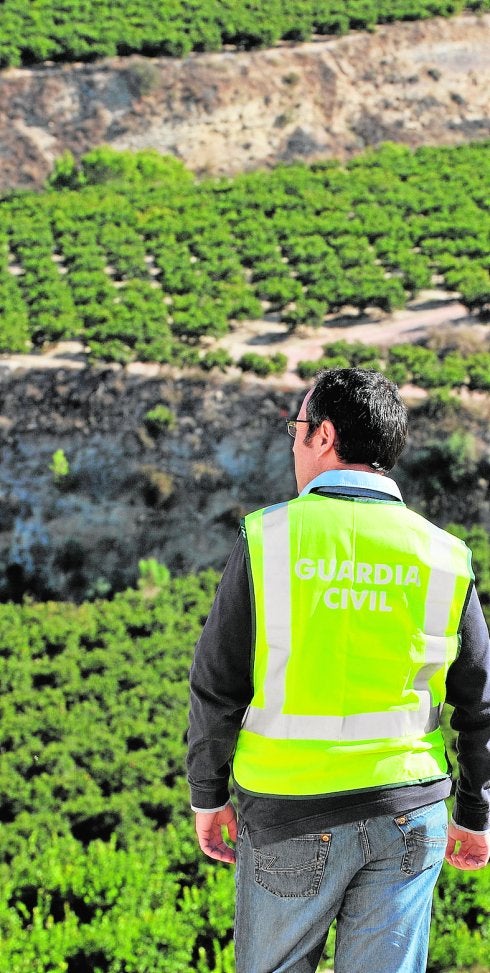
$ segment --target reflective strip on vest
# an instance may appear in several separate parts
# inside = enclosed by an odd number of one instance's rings
[[[280,714],[283,707],[285,695],[285,684],[284,649],[286,645],[289,656],[291,641],[291,602],[289,532],[284,527],[284,507],[282,506],[268,514],[268,530],[264,532],[264,600],[266,633],[269,650],[264,688],[267,709],[269,713]],[[248,729],[252,729],[247,718],[246,725]],[[263,713],[262,709],[254,712]]]
[[[268,738],[298,740],[361,741],[425,736],[439,727],[440,706],[433,704],[430,681],[446,662],[447,633],[456,630],[451,624],[455,601],[456,571],[451,585],[451,574],[434,566],[431,571],[425,606],[425,658],[410,688],[419,701],[418,708],[398,707],[388,711],[335,715],[290,714],[284,712],[286,696],[286,674],[285,655],[288,659],[291,651],[291,568],[287,505],[281,505],[266,512],[266,528],[263,532],[263,572],[265,623],[268,654],[264,686],[265,705],[262,709],[251,704],[243,722],[244,729]],[[428,524],[429,533],[429,558],[433,565],[442,563],[452,565],[460,542],[450,535]]]
[[[390,712],[355,714],[342,717],[286,714],[250,707],[244,725],[245,729],[267,737],[281,739],[336,740],[360,741],[365,740],[397,738],[431,732],[439,726],[439,708],[426,705],[431,696],[429,692],[419,693],[420,703],[420,710],[403,710]]]

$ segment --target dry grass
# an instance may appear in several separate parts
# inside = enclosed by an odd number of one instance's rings
[[[490,330],[484,325],[476,323],[469,325],[448,325],[430,329],[427,334],[426,346],[437,352],[443,352],[456,351],[463,355],[467,355],[490,350]]]

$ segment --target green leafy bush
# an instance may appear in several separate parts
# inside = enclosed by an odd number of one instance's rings
[[[256,286],[256,292],[259,298],[269,301],[272,308],[279,309],[285,306],[300,297],[302,293],[301,285],[295,279],[282,277],[273,277],[260,281]]]
[[[469,384],[472,389],[490,390],[490,353],[486,352],[482,352],[477,354],[469,355],[467,359],[467,366],[469,377]]]
[[[300,361],[297,366],[297,371],[301,378],[306,380],[315,377],[320,370],[350,367],[350,361],[345,355],[334,355],[331,357],[323,357],[316,361]]]
[[[218,368],[220,371],[225,372],[227,368],[233,365],[233,360],[229,353],[224,349],[215,349],[217,350],[209,351],[201,357],[199,363],[202,368],[208,371],[214,368]]]
[[[176,426],[176,419],[175,415],[170,408],[161,403],[155,406],[146,412],[144,419],[145,423],[150,431],[154,433],[158,433],[166,430],[170,431]]]
[[[56,483],[67,477],[70,471],[69,463],[63,450],[58,448],[53,454],[51,463],[49,467]]]
[[[325,356],[330,358],[338,356],[347,358],[350,366],[355,367],[374,367],[379,370],[380,364],[381,350],[377,346],[364,344],[361,342],[349,342],[341,340],[323,345],[323,351]]]
[[[254,353],[245,353],[240,359],[238,363],[239,367],[244,371],[252,371],[256,374],[262,377],[274,374],[281,374],[285,371],[287,364],[287,358],[284,354],[279,353],[269,356],[264,356]]]
[[[416,414],[419,416],[423,414],[429,418],[439,420],[445,417],[454,416],[461,412],[463,406],[460,398],[456,395],[447,387],[442,387],[430,391],[426,399],[419,404],[416,409]]]
[[[168,585],[170,580],[170,572],[166,565],[158,562],[153,558],[148,559],[143,559],[139,561],[140,578],[138,584],[141,589],[155,588],[160,589]]]

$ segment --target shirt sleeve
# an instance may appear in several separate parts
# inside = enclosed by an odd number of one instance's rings
[[[225,569],[211,610],[196,648],[190,674],[190,702],[187,767],[191,794],[191,805],[202,810],[212,809],[225,805],[229,797],[230,764],[243,718],[253,694],[251,675],[252,626],[251,605],[243,537],[239,535]]]
[[[457,826],[476,832],[482,832],[490,829],[490,654],[489,635],[477,593],[473,589],[465,615],[461,635],[461,648],[458,656],[449,669],[447,677],[447,701],[455,708],[450,721],[453,729],[457,731],[457,750],[459,769],[459,777],[456,787],[456,797],[453,813],[453,821]]]

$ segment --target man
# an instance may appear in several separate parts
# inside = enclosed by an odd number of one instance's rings
[[[310,973],[317,968],[331,922],[337,917],[335,973],[422,973],[426,966],[432,892],[444,858],[460,869],[482,868],[490,857],[490,654],[487,629],[473,584],[469,553],[464,544],[405,507],[396,484],[386,476],[406,444],[407,414],[396,387],[379,373],[357,369],[338,369],[322,372],[287,429],[292,435],[298,498],[248,515],[228,563],[197,649],[192,669],[188,769],[198,840],[203,851],[212,858],[233,863],[236,854],[223,838],[223,828],[237,845],[236,973]],[[452,787],[438,718],[445,696],[455,708],[451,723],[457,731],[460,774],[450,829],[444,803]],[[231,763],[238,805],[239,828],[227,785]]]

